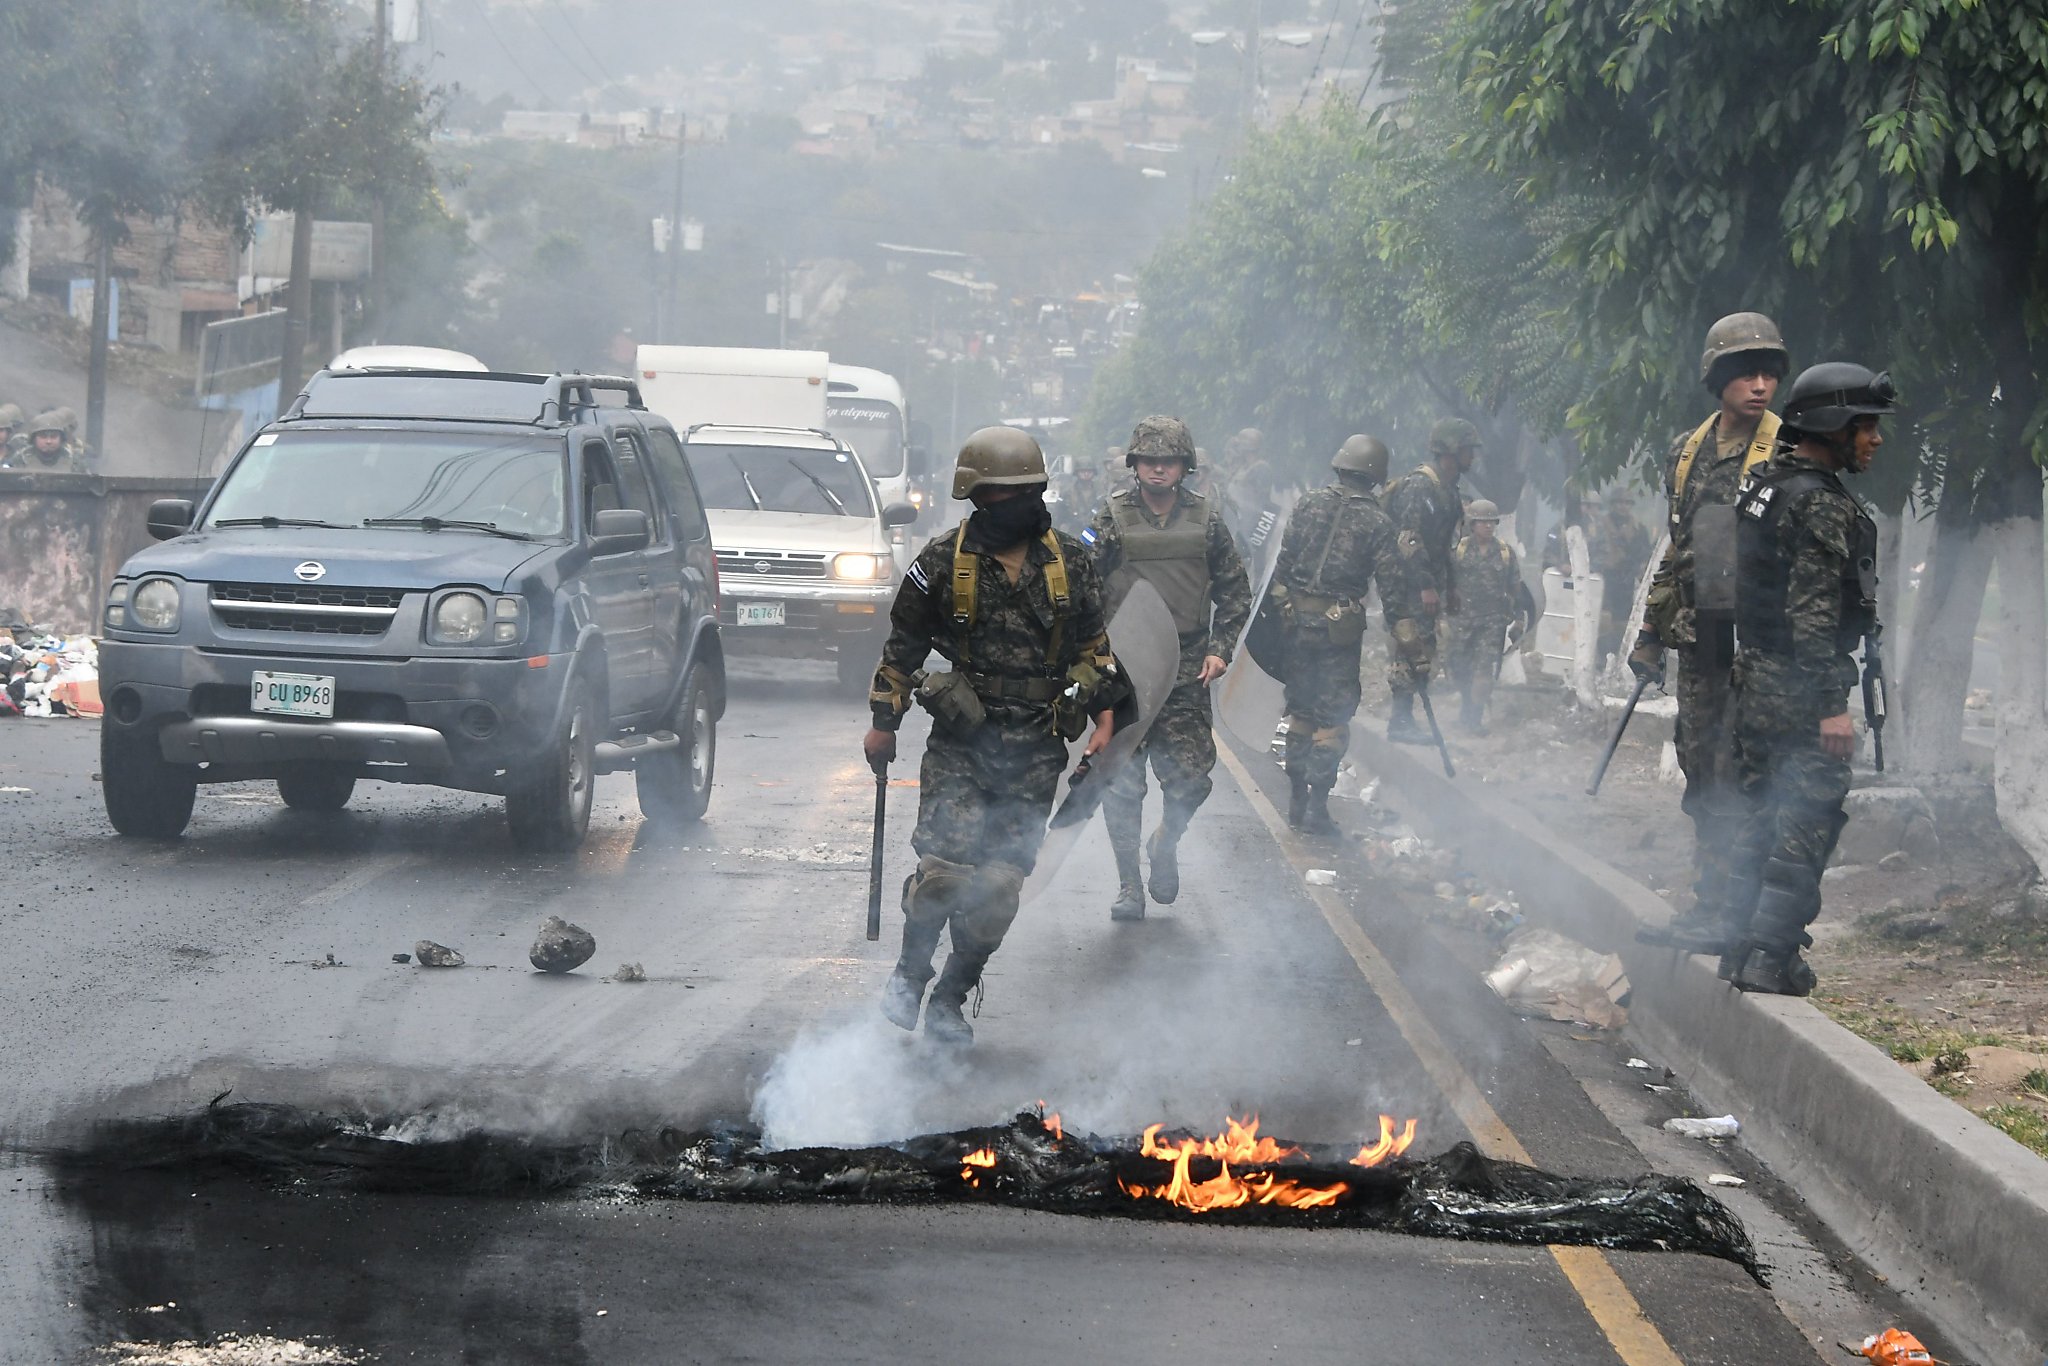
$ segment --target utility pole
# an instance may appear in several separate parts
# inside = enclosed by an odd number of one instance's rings
[[[1245,87],[1243,93],[1243,107],[1242,130],[1248,134],[1253,126],[1256,114],[1260,58],[1262,18],[1262,0],[1250,0],[1250,22],[1245,41]]]
[[[386,265],[385,261],[386,215],[384,199],[380,185],[373,188],[371,203],[371,240],[369,338],[373,342],[383,341],[386,323]],[[374,59],[380,83],[386,70],[388,40],[391,26],[390,0],[374,0],[375,30],[373,41]]]
[[[302,207],[294,213],[290,273],[287,291],[286,339],[280,366],[278,405],[280,413],[295,400],[306,376],[304,365],[304,351],[309,336],[312,301],[312,240],[315,215],[310,207]]]
[[[92,308],[85,443],[89,458],[95,468],[104,468],[105,455],[103,447],[111,309],[111,254],[112,226],[102,222],[94,231],[95,253],[95,284]]]
[[[686,114],[679,110],[678,119],[672,210],[669,229],[666,325],[658,335],[661,342],[675,343],[680,341],[679,279],[680,257],[684,247],[682,219],[687,125]]]

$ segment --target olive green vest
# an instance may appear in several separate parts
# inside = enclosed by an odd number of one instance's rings
[[[1110,504],[1121,542],[1123,562],[1115,576],[1141,578],[1153,584],[1169,608],[1178,632],[1183,636],[1208,630],[1210,622],[1209,602],[1211,582],[1208,561],[1208,524],[1213,513],[1206,499],[1189,493],[1190,502],[1167,527],[1154,527],[1141,508],[1139,493],[1113,495]]]

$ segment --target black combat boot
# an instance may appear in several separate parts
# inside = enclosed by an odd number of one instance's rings
[[[1731,875],[1715,868],[1704,872],[1696,888],[1695,904],[1663,926],[1646,926],[1636,931],[1637,942],[1676,949],[1685,954],[1727,955],[1747,925],[1757,899],[1760,884],[1754,876]]]
[[[1386,736],[1390,742],[1414,744],[1433,744],[1429,735],[1418,724],[1414,715],[1414,699],[1412,694],[1396,693],[1392,699]]]
[[[887,1020],[906,1031],[916,1029],[925,986],[933,976],[932,960],[940,937],[946,926],[952,897],[965,883],[954,871],[943,865],[937,868],[923,867],[905,879],[902,901],[905,917],[899,960],[885,987],[879,1007]]]
[[[1309,787],[1300,828],[1303,833],[1314,837],[1329,838],[1341,837],[1344,831],[1332,818],[1328,806],[1330,791],[1329,787]]]
[[[1723,957],[1721,975],[1740,991],[1799,996],[1810,995],[1816,984],[1815,974],[1799,953],[1813,942],[1804,930],[1819,909],[1818,876],[1811,867],[1775,856],[1765,866],[1754,911],[1742,936]]]
[[[1308,801],[1308,790],[1306,779],[1297,774],[1290,773],[1290,800],[1287,821],[1290,828],[1298,831],[1302,829]]]
[[[933,988],[925,1011],[924,1030],[927,1037],[939,1043],[950,1045],[967,1045],[973,1042],[974,1032],[964,1013],[965,1002],[980,980],[987,958],[986,954],[962,951],[956,948],[950,955]]]

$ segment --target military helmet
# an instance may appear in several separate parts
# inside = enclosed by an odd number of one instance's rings
[[[1828,362],[1809,367],[1796,377],[1789,388],[1783,419],[1785,424],[1802,432],[1817,434],[1833,433],[1847,427],[1858,416],[1890,414],[1895,411],[1896,391],[1887,372],[1874,372],[1861,365],[1848,362]]]
[[[45,432],[52,432],[68,436],[75,419],[66,409],[52,409],[39,414],[29,422],[27,429],[31,435],[39,435]]]
[[[1465,517],[1468,522],[1500,522],[1501,514],[1496,504],[1490,500],[1478,497],[1466,506]]]
[[[982,428],[970,434],[959,451],[952,483],[952,498],[967,499],[979,488],[1042,485],[1048,481],[1042,449],[1029,434],[1013,427],[997,425]]]
[[[1260,429],[1248,426],[1242,429],[1232,438],[1237,444],[1238,452],[1248,456],[1256,455],[1262,451],[1263,443],[1263,435]]]
[[[26,420],[26,415],[19,405],[12,403],[0,404],[0,430],[12,431],[21,427]]]
[[[1384,483],[1391,454],[1383,442],[1370,435],[1354,434],[1344,441],[1332,459],[1331,466],[1336,471],[1364,475],[1373,483]]]
[[[1142,419],[1134,429],[1124,456],[1125,465],[1134,469],[1139,459],[1181,460],[1190,472],[1197,467],[1197,455],[1191,434],[1185,424],[1175,417],[1154,415]]]
[[[1453,454],[1466,449],[1476,450],[1481,444],[1478,430],[1474,424],[1462,418],[1447,418],[1437,422],[1431,429],[1428,448],[1433,455]]]
[[[1710,391],[1718,394],[1720,386],[1713,383],[1717,363],[1724,358],[1750,353],[1769,353],[1778,357],[1780,374],[1789,366],[1789,353],[1778,327],[1768,316],[1754,312],[1739,312],[1721,318],[1710,327],[1706,335],[1700,366],[1700,378]]]

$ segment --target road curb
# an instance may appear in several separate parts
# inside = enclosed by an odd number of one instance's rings
[[[1383,781],[1382,798],[1474,872],[1515,889],[1526,914],[1597,949],[1621,954],[1633,988],[1629,1027],[1711,1112],[1733,1112],[1743,1121],[1743,1139],[1866,1262],[1968,1352],[1986,1361],[2031,1366],[2048,1348],[2048,1306],[2040,1268],[2048,1265],[2048,1162],[1918,1081],[1877,1048],[1830,1020],[1805,1000],[1737,994],[1716,978],[1712,963],[1635,943],[1637,926],[1665,921],[1671,910],[1662,899],[1467,777],[1454,782],[1441,776],[1435,752],[1392,745],[1362,722],[1354,726],[1352,754]]]

